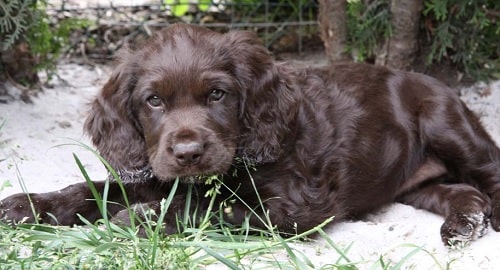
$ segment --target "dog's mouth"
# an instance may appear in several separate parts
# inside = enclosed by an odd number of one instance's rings
[[[151,166],[147,166],[140,169],[134,170],[130,170],[122,169],[116,170],[116,174],[122,182],[126,183],[139,182],[147,182],[152,180],[155,178],[161,181],[167,182],[171,182],[177,179],[182,183],[187,184],[211,184],[215,180],[222,180],[222,174],[214,172],[215,173],[202,173],[198,174],[177,176],[166,178],[156,176]],[[115,174],[110,172],[108,177],[111,181],[116,179]]]
[[[177,179],[182,183],[189,184],[203,184],[207,183],[210,184],[215,179],[222,179],[222,175],[226,173],[228,169],[215,166],[199,167],[201,166],[182,166],[184,167],[171,168],[170,173],[162,175],[161,170],[160,172],[154,171],[153,172],[157,179],[161,181],[167,182],[171,182]]]
[[[195,175],[178,177],[180,182],[186,184],[212,184],[214,180],[222,180],[222,174],[202,174],[200,175]]]

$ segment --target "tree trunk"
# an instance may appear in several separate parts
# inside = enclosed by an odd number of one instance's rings
[[[345,48],[347,37],[346,7],[347,3],[346,0],[319,0],[319,12],[318,17],[321,37],[323,41],[327,57],[329,61],[334,62],[350,60],[349,54],[347,53]]]
[[[377,53],[376,64],[404,70],[409,69],[414,61],[418,46],[417,40],[419,31],[419,25],[421,10],[423,6],[423,0],[392,0],[390,9],[391,15],[392,36],[387,39],[380,52]]]

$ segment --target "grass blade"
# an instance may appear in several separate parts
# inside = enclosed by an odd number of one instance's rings
[[[239,270],[240,269],[238,265],[235,264],[235,263],[221,255],[205,245],[200,243],[199,245],[205,252],[219,261],[231,269],[235,270]]]

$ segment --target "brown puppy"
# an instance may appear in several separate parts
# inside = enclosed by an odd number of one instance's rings
[[[469,241],[480,237],[486,232],[489,221],[497,232],[500,228],[500,152],[473,114],[468,110],[453,91],[441,83],[427,76],[361,64],[334,65],[324,70],[298,70],[288,64],[275,62],[253,33],[237,31],[221,34],[197,26],[178,24],[166,29],[139,50],[123,52],[120,57],[120,63],[93,103],[85,127],[100,153],[118,170],[126,185],[129,201],[158,210],[160,200],[168,194],[173,180],[179,177],[183,182],[166,219],[167,233],[176,232],[175,215],[184,210],[185,198],[183,191],[189,182],[196,181],[198,175],[222,174],[225,187],[221,189],[220,201],[230,196],[232,190],[251,207],[259,206],[258,193],[274,224],[284,233],[304,232],[334,215],[335,221],[359,217],[392,202],[399,201],[443,215],[445,219],[441,233],[444,242]],[[80,223],[77,212],[92,221],[100,217],[88,186],[83,182],[57,192],[31,195],[42,222],[68,224]],[[4,219],[17,221],[27,216],[34,221],[25,194],[17,194],[3,200],[1,208]],[[238,200],[232,206],[233,211],[225,220],[240,225],[251,211]],[[202,195],[208,187],[201,183],[195,183],[200,195],[195,205],[201,210],[206,209],[208,202]],[[108,200],[122,203],[123,199],[117,183],[112,181]],[[115,204],[109,206],[109,214],[121,219],[123,208]],[[256,186],[256,192],[246,170],[238,160],[253,164],[252,178]],[[264,226],[254,214],[249,220],[253,226]],[[104,182],[96,182],[97,189],[103,190]],[[57,217],[56,222],[47,213]]]

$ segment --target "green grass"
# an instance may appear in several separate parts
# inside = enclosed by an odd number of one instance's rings
[[[133,211],[128,212],[132,221],[130,226],[119,226],[111,222],[106,215],[95,223],[91,223],[80,217],[86,225],[71,227],[36,224],[19,224],[13,227],[0,222],[0,269],[197,269],[211,267],[215,269],[296,269],[406,269],[413,256],[423,253],[434,261],[437,269],[446,269],[449,265],[442,267],[432,254],[419,246],[409,245],[397,247],[409,251],[396,262],[386,259],[384,254],[372,261],[355,261],[350,258],[349,251],[354,243],[346,247],[337,245],[323,229],[333,218],[326,221],[308,232],[288,238],[281,237],[267,218],[263,219],[266,229],[250,228],[247,223],[237,227],[221,221],[218,225],[211,224],[212,215],[218,215],[219,207],[214,204],[218,188],[224,183],[216,177],[209,177],[214,189],[205,195],[211,200],[212,213],[204,216],[198,226],[189,226],[192,213],[185,213],[184,218],[178,221],[183,232],[173,235],[162,234],[162,226],[154,226],[162,223],[176,190],[178,179],[170,192],[161,202],[161,212],[156,214],[146,213],[141,218]],[[107,201],[107,188],[101,196],[96,191],[78,157],[74,157],[91,189],[102,213],[106,213],[107,206],[113,202]],[[329,262],[321,265],[300,247],[304,245],[313,245],[317,241],[322,254],[328,254]],[[119,182],[118,177],[106,161],[99,157],[105,166],[110,169]],[[137,234],[142,227],[143,237]],[[311,240],[311,234],[317,235]]]

